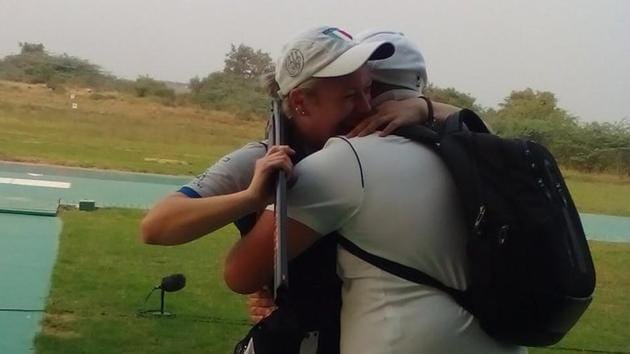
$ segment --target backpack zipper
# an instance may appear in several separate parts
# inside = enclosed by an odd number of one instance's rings
[[[533,159],[532,154],[528,146],[526,141],[521,141],[522,145],[524,149],[525,156],[529,163],[529,166],[533,173],[535,178],[536,178],[536,182],[539,188],[545,195],[550,202],[553,202],[553,198],[551,193],[545,184],[543,178],[539,176],[542,175]]]
[[[478,237],[482,235],[481,226],[485,218],[486,213],[486,209],[485,205],[480,205],[479,210],[474,222],[473,229],[475,233]]]
[[[555,177],[554,171],[551,170],[551,163],[546,158],[544,161],[544,166],[548,176],[552,183],[556,182],[555,183],[554,186],[557,192],[557,194],[559,198],[562,203],[564,208],[568,207],[568,203],[565,197],[565,194],[560,181],[558,181]]]
[[[582,258],[578,256],[579,252],[578,246],[575,242],[576,232],[569,216],[568,207],[568,203],[564,195],[560,181],[556,181],[554,185],[556,192],[562,204],[562,213],[568,228],[569,235],[567,241],[569,245],[566,250],[572,267],[576,269],[576,261],[577,263],[577,268],[584,273],[587,271],[585,262]],[[533,160],[532,153],[524,140],[523,143],[525,154],[530,163],[530,167],[536,176],[538,168]],[[537,183],[539,187],[545,194],[551,203],[553,203],[553,198],[551,192],[544,183],[542,177],[537,177]],[[544,167],[547,171],[548,176],[551,182],[554,183],[553,173],[550,170],[550,164],[548,160],[544,160]],[[542,170],[537,174],[542,175]]]
[[[552,170],[550,161],[545,158],[545,169],[548,176],[552,183],[555,182],[555,186],[558,198],[562,201],[562,211],[565,222],[568,228],[568,237],[569,249],[567,250],[571,264],[575,269],[577,261],[577,268],[583,273],[587,272],[586,264],[583,258],[578,256],[580,253],[580,249],[576,243],[577,233],[570,217],[568,207],[568,202],[566,198],[560,181],[555,178],[556,176]]]

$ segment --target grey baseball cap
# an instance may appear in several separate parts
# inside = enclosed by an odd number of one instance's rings
[[[396,49],[393,55],[383,60],[370,61],[369,65],[372,70],[372,76],[373,80],[405,88],[412,90],[421,91],[426,87],[428,81],[425,60],[417,45],[407,38],[403,33],[389,30],[368,30],[357,35],[357,41],[364,43],[380,43],[385,41],[393,44]]]

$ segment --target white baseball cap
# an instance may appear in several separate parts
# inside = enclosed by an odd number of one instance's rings
[[[280,88],[280,95],[285,96],[291,90],[310,78],[314,77],[321,78],[342,76],[347,75],[357,70],[369,60],[376,60],[390,57],[394,52],[394,47],[391,43],[384,41],[373,41],[362,43],[356,42],[348,32],[335,27],[321,26],[301,33],[283,47],[282,53],[277,61],[275,76]]]
[[[421,92],[426,86],[428,81],[425,61],[418,47],[406,37],[403,33],[389,30],[368,30],[357,35],[357,41],[364,43],[379,43],[385,41],[393,44],[396,49],[394,54],[384,60],[380,60],[370,61],[369,65],[372,70],[372,79],[376,81],[409,89]]]

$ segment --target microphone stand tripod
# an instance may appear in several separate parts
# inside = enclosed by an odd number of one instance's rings
[[[183,274],[174,274],[169,276],[162,278],[160,285],[154,287],[145,299],[142,308],[138,311],[138,315],[150,314],[151,315],[161,317],[165,317],[174,316],[174,314],[165,311],[165,292],[175,292],[180,290],[185,287],[186,280]],[[160,306],[159,310],[143,310],[147,302],[153,293],[159,289],[160,291]]]
[[[167,312],[164,311],[165,305],[165,293],[164,289],[160,288],[160,310],[151,312],[153,316],[163,317],[174,316],[174,314]]]

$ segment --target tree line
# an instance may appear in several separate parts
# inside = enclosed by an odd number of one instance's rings
[[[20,43],[21,53],[0,59],[0,79],[33,83],[42,83],[55,90],[63,90],[63,85],[76,85],[129,92],[139,97],[156,98],[169,105],[184,104],[195,104],[208,109],[230,111],[244,119],[266,119],[269,107],[267,95],[261,84],[260,76],[274,70],[273,62],[269,54],[242,44],[232,45],[225,57],[223,70],[210,73],[204,77],[194,77],[188,82],[189,93],[177,94],[163,82],[147,76],[140,76],[135,81],[120,79],[103,71],[100,67],[85,60],[67,55],[50,55],[42,44]],[[559,106],[553,92],[535,90],[528,88],[511,92],[496,108],[485,107],[477,103],[475,97],[452,88],[442,88],[430,83],[425,93],[432,99],[476,111],[487,121],[495,133],[501,136],[524,138],[539,142],[547,146],[563,166],[590,172],[608,172],[630,176],[630,121],[626,119],[611,123],[583,122]]]

